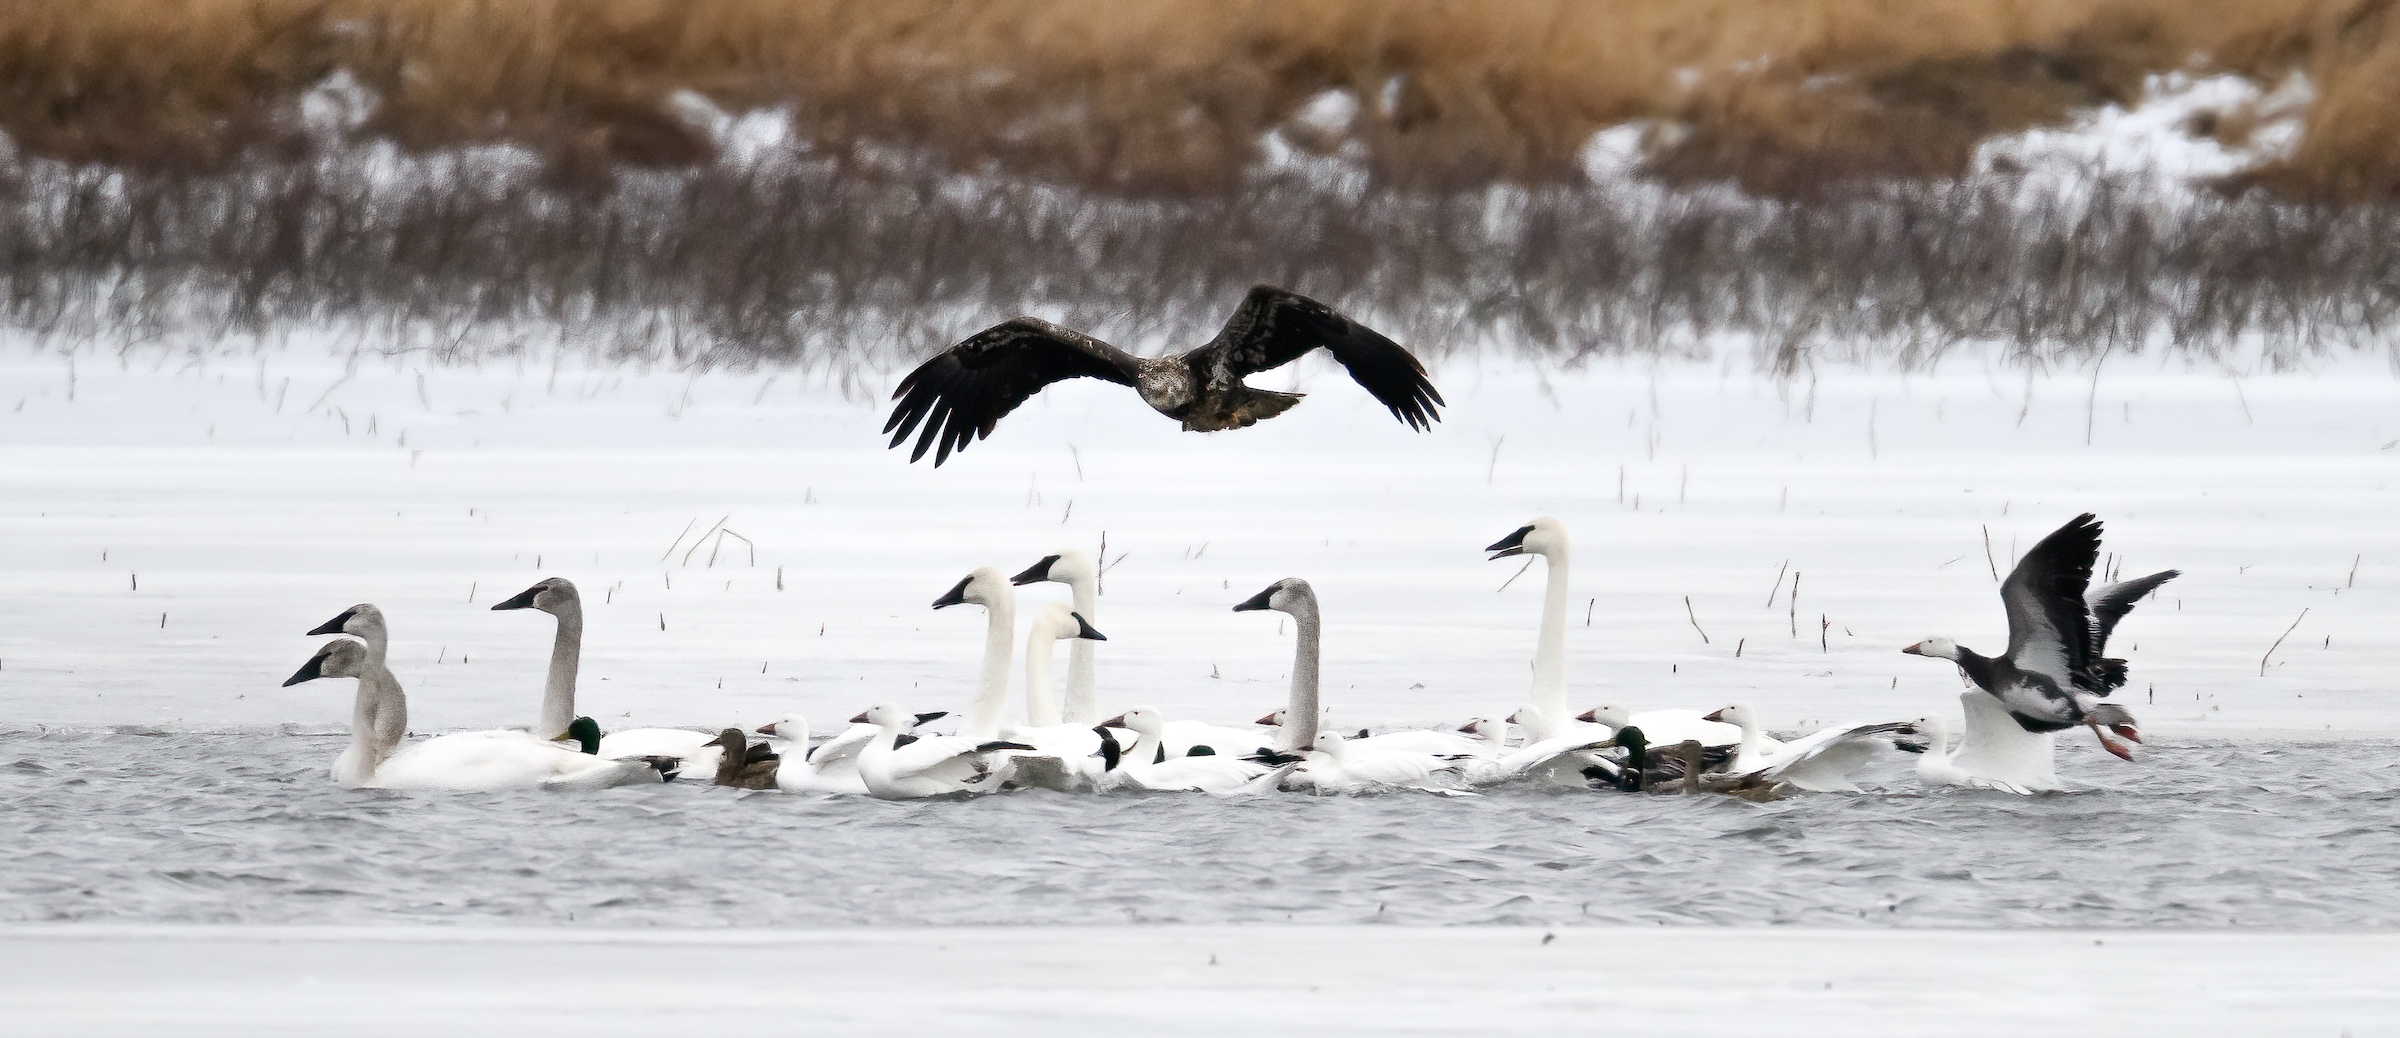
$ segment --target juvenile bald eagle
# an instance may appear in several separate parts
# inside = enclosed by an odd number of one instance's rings
[[[1179,355],[1140,359],[1088,335],[1025,316],[984,330],[926,361],[902,381],[892,397],[897,402],[884,428],[895,449],[915,434],[912,463],[934,448],[937,467],[973,440],[989,436],[998,420],[1048,384],[1075,377],[1092,377],[1134,388],[1148,405],[1192,431],[1214,431],[1249,426],[1291,408],[1303,395],[1255,389],[1242,384],[1244,376],[1282,366],[1315,349],[1325,348],[1397,419],[1420,431],[1429,429],[1444,401],[1427,379],[1422,365],[1402,346],[1313,299],[1263,284],[1254,288],[1211,342]]]

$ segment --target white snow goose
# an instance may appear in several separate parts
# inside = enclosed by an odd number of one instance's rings
[[[1705,716],[1708,720],[1737,724],[1743,731],[1743,741],[1733,760],[1717,774],[1736,779],[1754,777],[1813,791],[1859,791],[1850,775],[1909,726],[1903,722],[1828,727],[1768,750],[1751,707],[1746,704],[1733,704]]]
[[[914,725],[914,717],[888,704],[874,706],[853,718],[851,723],[875,725],[878,730],[858,754],[857,773],[871,796],[881,799],[913,799],[937,796],[984,794],[999,791],[1005,783],[1009,753],[1034,749],[1030,745],[1002,740],[985,740],[939,735],[901,740]]]
[[[2119,706],[2094,715],[2101,699],[2126,682],[2126,662],[2103,655],[2112,629],[2140,600],[2180,573],[2172,569],[2088,590],[2100,554],[2101,522],[2085,512],[2042,539],[2018,563],[2000,588],[2011,633],[2007,650],[2000,657],[1984,657],[1944,637],[1928,638],[1901,651],[1954,661],[1976,686],[1997,699],[2026,732],[2054,732],[2087,725],[2108,751],[2130,761],[2133,750],[2110,732],[2140,741],[2130,715]]]
[[[1179,355],[1140,359],[1096,338],[1030,317],[1020,317],[987,329],[929,359],[903,379],[892,396],[896,403],[884,428],[894,449],[916,434],[912,463],[933,448],[937,466],[976,439],[988,437],[1000,419],[1044,387],[1069,378],[1091,377],[1133,388],[1149,406],[1192,431],[1216,431],[1249,426],[1290,409],[1303,395],[1254,389],[1242,383],[1243,377],[1282,366],[1318,348],[1328,349],[1356,381],[1403,422],[1419,430],[1429,429],[1443,402],[1418,361],[1398,344],[1316,300],[1263,284],[1254,288],[1211,342]]]
[[[1273,766],[1230,753],[1218,753],[1208,746],[1205,753],[1166,756],[1162,731],[1167,723],[1155,708],[1136,707],[1092,729],[1101,740],[1105,776],[1099,785],[1104,790],[1179,791],[1223,794],[1256,790],[1262,779],[1277,770]],[[1112,729],[1128,729],[1141,737],[1135,745],[1149,749],[1149,755],[1128,757]]]

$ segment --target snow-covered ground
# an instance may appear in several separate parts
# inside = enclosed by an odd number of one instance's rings
[[[2385,1035],[2400,1032],[2399,939],[2389,935],[2059,931],[2024,932],[1332,927],[901,928],[818,931],[577,931],[455,928],[41,927],[0,928],[0,1018],[14,1034],[215,1036],[707,1032],[873,1034],[1065,1034],[1128,1031],[1147,1035],[1532,1033],[1845,1035]]]
[[[1063,545],[1108,546],[1101,615],[1103,700],[1230,722],[1279,705],[1289,668],[1289,627],[1229,607],[1282,575],[1309,577],[1326,603],[1327,701],[1341,723],[1438,722],[1509,709],[1523,699],[1543,577],[1477,551],[1538,514],[1558,515],[1576,536],[1569,674],[1578,700],[1698,706],[1753,700],[1773,725],[1956,709],[1953,669],[1896,650],[1936,632],[1992,652],[2006,641],[1993,570],[2078,511],[2099,512],[2125,573],[2185,571],[2121,627],[2131,704],[2154,734],[2326,737],[2399,734],[2400,382],[2381,361],[2331,360],[2309,373],[2248,372],[2133,357],[2047,376],[1966,360],[1918,374],[1835,372],[1779,383],[1738,360],[1610,364],[1565,372],[1502,359],[1455,360],[1435,372],[1451,407],[1434,434],[1409,434],[1327,363],[1296,366],[1308,403],[1255,430],[1183,434],[1119,388],[1084,381],[1052,388],[947,467],[911,466],[878,437],[889,376],[700,375],[527,360],[449,367],[296,348],[203,361],[10,350],[0,360],[0,725],[327,726],[347,721],[347,687],[277,684],[312,651],[304,631],[358,600],[386,608],[418,731],[532,722],[549,635],[547,618],[486,608],[548,574],[576,579],[591,606],[582,707],[608,724],[753,725],[795,708],[831,720],[886,698],[920,709],[958,708],[974,675],[982,617],[927,605],[977,564],[1019,569]],[[730,538],[692,539],[721,521],[757,547]]]

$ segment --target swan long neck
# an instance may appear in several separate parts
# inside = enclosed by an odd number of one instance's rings
[[[1564,639],[1570,589],[1568,549],[1562,544],[1546,553],[1546,584],[1542,616],[1533,663],[1532,697],[1538,729],[1532,735],[1537,741],[1563,734],[1572,711],[1567,710]]]
[[[977,691],[962,725],[962,735],[980,742],[997,738],[1007,700],[1014,625],[1014,604],[1010,597],[1004,596],[985,604],[987,615],[987,638]]]
[[[395,676],[379,661],[370,659],[368,665],[361,670],[354,699],[350,758],[359,770],[352,775],[336,776],[347,786],[365,785],[396,749],[408,726],[405,696]]]
[[[1297,633],[1291,689],[1284,722],[1280,727],[1277,749],[1288,752],[1309,748],[1316,742],[1321,711],[1319,690],[1320,670],[1320,620],[1313,597],[1301,609],[1292,612]]]
[[[584,622],[579,602],[571,602],[556,613],[557,627],[546,682],[540,717],[535,733],[539,738],[550,739],[563,735],[575,716],[575,698]]]
[[[1025,695],[1027,724],[1034,727],[1051,727],[1063,724],[1059,700],[1052,680],[1054,647],[1058,637],[1048,624],[1037,621],[1027,638],[1025,667],[1026,681]]]
[[[1096,644],[1090,640],[1079,638],[1071,641],[1067,682],[1063,710],[1063,723],[1092,724],[1100,720],[1096,683]],[[1088,624],[1097,625],[1097,578],[1087,574],[1071,582],[1074,609]]]

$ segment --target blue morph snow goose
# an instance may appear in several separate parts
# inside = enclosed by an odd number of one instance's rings
[[[1999,657],[1985,657],[1942,637],[1928,638],[1901,651],[1954,661],[1974,684],[2000,701],[2014,721],[2027,732],[2052,732],[2088,725],[2104,747],[2121,758],[2132,760],[2132,750],[2110,732],[2140,741],[2129,712],[2098,701],[2126,682],[2126,662],[2103,655],[2112,629],[2140,600],[2180,573],[2172,569],[2091,589],[2089,583],[2099,558],[2102,523],[2085,512],[2041,540],[2018,563],[2000,587],[2011,633],[2007,651]]]
[[[896,403],[884,428],[896,449],[915,434],[912,463],[934,449],[936,467],[976,439],[988,437],[1000,419],[1046,386],[1069,378],[1091,377],[1133,388],[1155,411],[1178,420],[1186,431],[1216,431],[1249,426],[1290,409],[1303,395],[1255,389],[1242,383],[1243,377],[1282,366],[1320,347],[1329,350],[1355,380],[1404,423],[1419,430],[1429,429],[1444,401],[1427,378],[1422,365],[1401,345],[1314,299],[1272,286],[1255,286],[1222,329],[1206,344],[1181,354],[1155,358],[1137,358],[1099,339],[1030,317],[1020,317],[986,329],[931,358],[905,377],[892,396]]]

